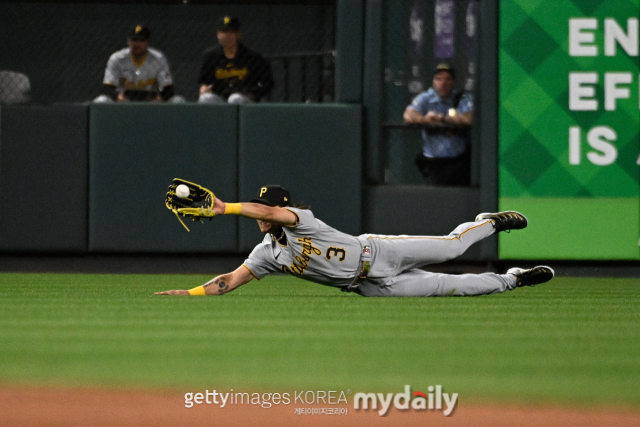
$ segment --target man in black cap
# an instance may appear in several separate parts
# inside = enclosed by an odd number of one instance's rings
[[[528,219],[516,212],[487,213],[478,215],[473,222],[461,224],[447,236],[388,236],[368,234],[353,236],[340,232],[316,218],[309,209],[292,207],[290,193],[279,185],[269,185],[261,188],[257,197],[248,203],[226,203],[214,196],[211,209],[197,208],[192,210],[206,212],[208,217],[225,214],[233,214],[255,219],[265,237],[254,249],[244,263],[233,272],[217,276],[205,284],[192,289],[157,292],[156,295],[217,295],[229,292],[255,278],[259,280],[271,273],[287,273],[299,278],[365,296],[443,296],[480,295],[502,292],[524,286],[532,286],[552,280],[554,273],[550,267],[540,266],[531,269],[511,268],[504,274],[493,273],[452,275],[428,272],[418,268],[425,265],[447,261],[461,255],[472,244],[497,232],[526,228]]]
[[[406,123],[412,123],[426,125],[423,131],[423,148],[416,158],[416,164],[428,185],[453,185],[466,186],[470,184],[470,153],[469,128],[472,118],[472,100],[468,95],[454,92],[455,72],[449,65],[444,63],[437,66],[433,75],[432,87],[426,91],[418,94],[412,102],[406,109],[403,116]]]
[[[271,91],[274,84],[269,64],[260,54],[248,48],[240,42],[241,38],[240,24],[237,18],[230,16],[223,16],[220,21],[217,30],[218,46],[208,49],[205,53],[199,78],[200,92],[198,103],[230,103],[239,104],[257,102]]]
[[[111,55],[107,64],[103,82],[103,94],[93,101],[95,102],[148,101],[162,101],[181,102],[185,99],[175,95],[173,81],[168,62],[163,53],[156,49],[149,47],[150,30],[145,25],[136,25],[131,31],[127,38],[128,47],[120,50]]]

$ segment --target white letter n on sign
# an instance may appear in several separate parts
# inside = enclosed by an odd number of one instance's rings
[[[627,33],[619,26],[615,19],[611,18],[606,18],[604,22],[604,32],[605,56],[616,56],[616,42],[618,42],[628,56],[638,56],[638,18],[629,18],[627,21]]]

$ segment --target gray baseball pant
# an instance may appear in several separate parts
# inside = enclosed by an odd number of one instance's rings
[[[429,272],[418,268],[426,265],[444,262],[456,258],[466,251],[470,246],[494,233],[494,228],[490,220],[461,224],[447,236],[391,236],[367,234],[358,237],[362,245],[369,245],[371,249],[371,264],[368,276],[358,287],[356,292],[364,296],[465,296],[497,293],[513,289],[516,282],[515,276],[491,273],[454,275]]]

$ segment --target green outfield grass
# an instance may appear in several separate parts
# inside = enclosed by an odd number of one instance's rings
[[[547,284],[492,296],[453,298],[365,298],[284,276],[269,277],[221,297],[153,297],[153,291],[190,288],[208,280],[210,276],[166,275],[0,274],[0,383],[160,388],[196,391],[203,389],[284,392],[307,390],[348,390],[367,392],[402,392],[405,383],[425,392],[429,385],[443,385],[445,392],[456,392],[467,402],[474,400],[585,405],[611,405],[637,406],[640,401],[640,283],[633,279],[557,278]]]

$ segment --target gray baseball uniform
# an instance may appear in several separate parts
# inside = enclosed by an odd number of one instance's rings
[[[130,48],[124,48],[112,54],[108,61],[105,72],[103,83],[115,86],[120,90],[146,91],[157,93],[167,86],[173,84],[168,62],[163,53],[156,49],[152,48],[148,48],[146,57],[142,63],[136,64],[131,57]]]
[[[513,289],[516,283],[515,276],[490,273],[454,275],[427,272],[417,268],[425,265],[447,261],[464,253],[468,247],[494,233],[494,229],[490,219],[462,224],[447,236],[436,237],[424,236],[390,236],[367,234],[356,237],[341,232],[316,219],[310,210],[287,208],[297,216],[296,224],[283,228],[287,242],[283,246],[268,233],[261,244],[257,245],[243,264],[255,278],[260,279],[273,272],[285,272],[300,278],[322,284],[356,292],[364,296],[423,296],[478,295],[502,292]]]

